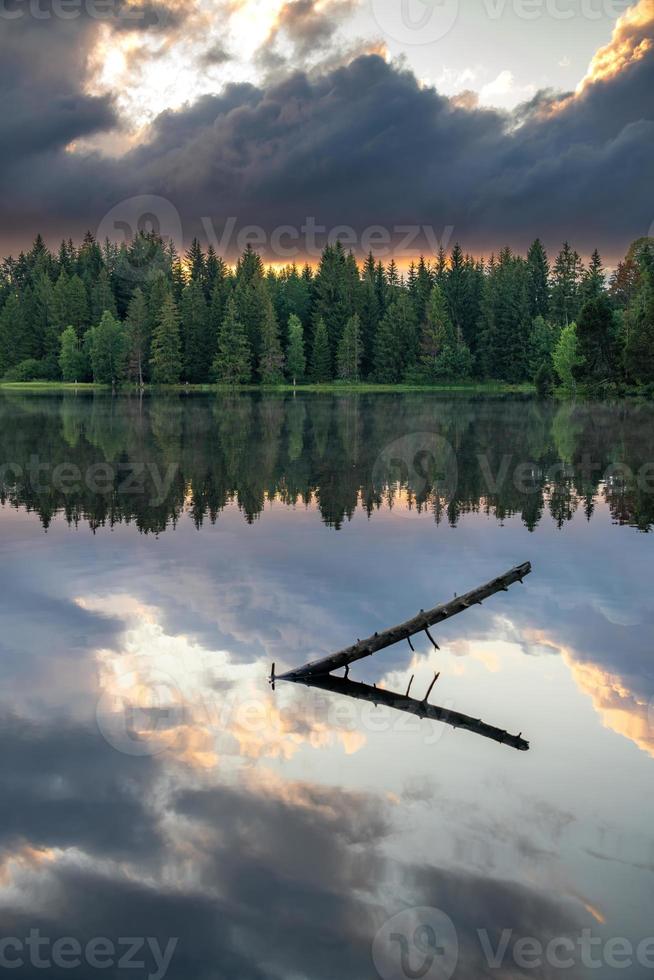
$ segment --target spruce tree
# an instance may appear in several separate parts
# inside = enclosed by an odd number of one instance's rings
[[[115,298],[106,268],[102,268],[91,290],[91,314],[94,322],[98,322],[106,310],[115,316],[117,312]]]
[[[355,270],[345,253],[341,242],[334,245],[327,245],[323,251],[313,286],[313,318],[317,334],[318,320],[323,319],[327,332],[332,363],[347,320],[356,311],[354,301],[352,285]]]
[[[180,330],[180,318],[174,297],[170,294],[165,297],[160,313],[158,322],[153,333],[151,351],[151,370],[152,380],[155,384],[170,385],[179,383],[182,368]]]
[[[395,298],[390,304],[379,325],[375,345],[374,371],[376,380],[382,383],[399,383],[415,369],[417,350],[416,329],[411,299],[406,291],[398,291]]]
[[[232,294],[227,300],[224,318],[218,333],[217,346],[217,352],[214,359],[212,369],[215,380],[224,384],[235,385],[248,383],[251,379],[251,352],[245,328],[239,318],[235,298]]]
[[[128,308],[126,324],[127,328],[127,365],[128,375],[142,387],[144,382],[144,375],[149,345],[149,320],[146,299],[141,289],[137,287],[134,292]]]
[[[361,329],[359,316],[355,313],[346,323],[337,351],[337,373],[339,378],[344,381],[359,382],[362,357]]]
[[[595,249],[592,255],[588,268],[584,274],[582,279],[580,293],[581,301],[584,303],[590,300],[598,299],[605,291],[606,287],[606,279],[601,258],[597,249]]]
[[[540,240],[536,239],[531,246],[527,256],[528,278],[528,296],[530,316],[532,321],[538,317],[547,318],[549,311],[550,268],[546,252]]]
[[[631,301],[626,314],[626,339],[624,356],[626,373],[630,379],[638,383],[654,383],[654,248],[646,246],[641,252],[638,259],[640,270],[638,287]]]
[[[184,380],[191,383],[206,383],[208,378],[210,362],[209,337],[209,315],[200,278],[193,278],[183,290],[180,307],[183,366],[182,375]],[[200,271],[204,268],[202,263]]]
[[[552,274],[551,305],[551,312],[554,322],[560,327],[566,326],[576,318],[580,305],[580,288],[583,272],[583,267],[578,253],[571,248],[568,242],[565,242],[556,260]]]
[[[279,338],[278,324],[272,301],[268,298],[265,315],[261,329],[260,351],[258,365],[258,372],[260,380],[263,384],[274,385],[282,383],[284,379],[283,373],[284,359]]]
[[[286,365],[287,375],[294,385],[298,382],[303,380],[306,368],[306,362],[304,350],[304,333],[302,323],[297,315],[291,314],[288,323],[288,343],[286,359]]]
[[[7,297],[0,313],[0,378],[4,375],[6,371],[30,356],[32,352],[29,343],[29,336],[24,320],[23,309],[17,292],[11,291]]]
[[[317,322],[314,334],[310,371],[311,379],[314,383],[323,383],[332,380],[331,355],[327,328],[324,320],[320,317]]]

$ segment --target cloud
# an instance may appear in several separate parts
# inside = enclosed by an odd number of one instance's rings
[[[26,843],[33,849],[56,848],[76,848],[98,856],[147,859],[160,845],[160,833],[146,800],[155,773],[151,759],[132,759],[116,752],[105,742],[97,729],[75,725],[61,719],[45,724],[33,723],[6,713],[0,720],[0,733],[3,749],[0,765],[0,792],[3,802],[3,818],[0,833],[0,851],[9,856]]]

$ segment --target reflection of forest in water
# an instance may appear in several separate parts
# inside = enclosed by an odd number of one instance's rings
[[[270,498],[291,505],[314,502],[326,524],[337,528],[360,507],[370,514],[391,507],[412,507],[454,524],[465,514],[479,511],[503,519],[517,514],[529,529],[548,517],[562,527],[580,509],[590,518],[599,499],[606,501],[614,521],[647,530],[654,524],[653,404],[636,401],[561,403],[526,398],[415,393],[310,395],[266,394],[139,396],[7,394],[0,395],[0,500],[38,513],[45,527],[58,512],[70,522],[87,521],[92,527],[132,520],[143,531],[162,531],[187,510],[198,527],[207,519],[216,520],[226,505],[235,501],[248,521],[256,519]]]

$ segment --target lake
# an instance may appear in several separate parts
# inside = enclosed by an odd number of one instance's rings
[[[437,393],[132,395],[23,393],[0,391],[1,842],[2,966],[23,955],[14,975],[66,977],[115,976],[260,980],[401,980],[407,978],[650,976],[654,965],[653,698],[654,404],[637,401],[561,403],[522,397]],[[522,735],[531,745],[527,753],[430,720],[280,681],[272,692],[267,677],[326,655],[469,590],[528,560],[534,569],[524,581],[432,629],[439,651],[421,634],[351,666],[350,678],[403,693],[413,674],[412,694],[420,699],[440,671],[429,701]]]

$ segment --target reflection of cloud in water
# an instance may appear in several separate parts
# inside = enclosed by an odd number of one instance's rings
[[[89,612],[100,608],[124,619],[125,630],[119,650],[101,649],[94,652],[99,674],[98,722],[104,736],[114,748],[129,755],[157,755],[163,751],[179,762],[199,769],[215,767],[223,755],[250,761],[262,758],[289,759],[306,743],[316,750],[340,742],[346,754],[354,754],[365,742],[365,736],[319,698],[307,698],[304,690],[290,690],[275,698],[266,686],[266,666],[261,660],[246,664],[233,663],[229,652],[207,649],[182,634],[169,635],[161,624],[162,610],[139,602],[133,596],[119,595],[110,596],[77,597],[76,604]]]
[[[628,680],[619,674],[588,660],[582,660],[574,649],[560,644],[548,636],[547,631],[525,630],[524,637],[527,642],[559,653],[568,667],[579,689],[591,698],[594,709],[600,717],[604,726],[627,738],[648,754],[654,756],[654,715],[652,703],[630,689]]]

